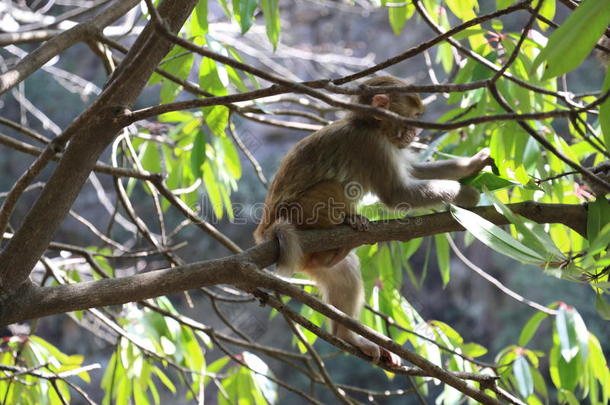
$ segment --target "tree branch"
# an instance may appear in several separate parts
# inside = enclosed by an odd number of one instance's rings
[[[29,54],[20,61],[15,67],[0,75],[0,96],[22,81],[54,57],[73,45],[96,35],[99,30],[110,24],[122,16],[140,2],[137,0],[118,0],[97,16],[90,20],[79,24],[68,30],[61,33],[50,39],[34,51]]]
[[[259,268],[265,268],[275,263],[278,253],[278,246],[275,240],[252,247],[239,254],[225,258],[179,266],[172,269],[157,270],[122,278],[107,279],[63,286],[38,288],[26,283],[23,288],[0,302],[0,325],[7,324],[48,315],[100,306],[114,305],[142,300],[210,285],[223,284],[244,285],[244,265],[253,263]],[[356,232],[347,226],[339,226],[327,229],[300,231],[299,236],[305,252],[313,252],[344,247],[351,247],[383,241],[398,240],[405,241],[415,238],[464,229],[446,212],[398,220],[372,222],[367,232]],[[540,223],[562,223],[582,234],[586,232],[586,208],[580,205],[544,204],[525,202],[509,205],[513,212]],[[473,208],[475,213],[498,225],[510,223],[507,219],[490,206]],[[261,286],[249,284],[250,289]]]
[[[135,101],[154,69],[173,45],[157,33],[149,23],[137,40],[119,68],[116,75],[97,100],[75,120],[70,125],[60,136],[64,139],[72,139],[61,160],[38,199],[11,240],[0,254],[0,294],[9,294],[26,281],[32,268],[48,246],[50,241],[66,215],[102,152],[112,141],[125,124],[123,120],[125,107]],[[164,0],[159,9],[170,30],[177,32],[185,22],[197,2],[196,0]]]

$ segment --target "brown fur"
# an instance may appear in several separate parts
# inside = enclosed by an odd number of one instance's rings
[[[355,207],[360,197],[369,192],[376,194],[388,207],[406,204],[416,207],[448,202],[467,206],[477,204],[478,192],[451,179],[467,176],[481,169],[489,161],[488,152],[483,151],[473,157],[459,160],[419,164],[412,160],[405,149],[414,137],[414,129],[393,120],[381,119],[377,116],[350,112],[346,117],[327,126],[298,142],[282,161],[267,195],[263,217],[254,234],[256,241],[260,242],[278,237],[280,244],[279,273],[286,276],[299,271],[307,273],[318,285],[326,301],[351,316],[357,317],[363,304],[362,284],[357,257],[346,248],[303,255],[296,233],[296,229],[327,228],[346,222],[356,229],[353,221],[346,221],[356,214]],[[380,94],[357,97],[356,102],[387,108],[405,117],[414,118],[422,114],[424,108],[418,94]],[[377,362],[380,358],[392,364],[400,364],[394,355],[337,324],[333,329],[336,335],[357,346]],[[385,76],[364,81],[365,86],[401,86],[406,84],[394,77]],[[353,195],[349,187],[359,187]]]

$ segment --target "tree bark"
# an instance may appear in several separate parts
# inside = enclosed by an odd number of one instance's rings
[[[147,299],[211,285],[232,284],[244,289],[250,290],[260,287],[255,278],[249,277],[252,266],[261,269],[276,263],[279,251],[278,243],[274,240],[253,247],[241,253],[226,258],[190,264],[169,269],[157,270],[122,278],[108,279],[54,287],[39,287],[29,283],[23,284],[21,288],[0,302],[0,326],[53,314],[102,306],[115,305]],[[384,241],[397,240],[406,241],[414,238],[455,231],[464,230],[448,213],[438,213],[407,219],[371,222],[368,232],[357,232],[346,226],[298,232],[305,252],[312,252],[344,247],[352,247]],[[580,205],[544,204],[526,202],[508,205],[515,212],[541,223],[562,223],[582,233],[586,227],[586,208]],[[491,207],[476,207],[473,211],[498,225],[509,224],[508,220]]]

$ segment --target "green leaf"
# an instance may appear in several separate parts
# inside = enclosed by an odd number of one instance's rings
[[[588,359],[589,366],[593,376],[599,380],[602,385],[606,385],[604,388],[606,395],[610,395],[609,388],[606,383],[605,382],[610,376],[610,372],[608,369],[607,362],[604,355],[603,350],[598,339],[593,334],[589,334],[589,339],[590,355]],[[603,403],[607,404],[607,398]]]
[[[435,238],[436,254],[437,260],[443,283],[444,288],[450,280],[450,272],[449,249],[449,245],[447,239],[448,236],[444,234],[438,234],[433,237]]]
[[[195,136],[191,153],[191,157],[190,161],[191,167],[192,172],[197,178],[202,177],[203,173],[202,167],[206,159],[206,155],[205,151],[206,147],[206,139],[204,131],[198,131]]]
[[[517,386],[520,394],[523,398],[529,397],[534,391],[534,384],[529,364],[523,355],[518,356],[513,364],[513,374],[517,382]]]
[[[595,238],[590,239],[589,249],[587,251],[587,256],[594,256],[603,251],[606,250],[610,251],[610,220],[604,220],[608,223],[600,230],[599,230]]]
[[[547,383],[541,373],[534,367],[530,367],[530,371],[533,377],[534,383],[534,387],[535,391],[539,393],[546,399],[548,398],[548,394]]]
[[[401,257],[405,259],[405,260],[412,256],[419,248],[423,242],[423,238],[417,238],[401,244],[403,251]]]
[[[244,361],[250,368],[256,372],[251,373],[254,382],[256,386],[260,391],[267,403],[272,404],[277,403],[278,393],[278,385],[265,376],[273,377],[273,375],[267,364],[259,357],[247,351],[242,353]]]
[[[539,14],[549,20],[552,21],[555,16],[556,8],[556,0],[539,0],[544,2],[543,3],[539,11]],[[538,26],[544,31],[549,27],[547,24],[537,19]],[[537,2],[532,3],[532,8],[537,8]]]
[[[562,404],[575,405],[580,405],[582,404],[578,399],[575,394],[571,391],[566,389],[561,389],[558,393],[558,399]]]
[[[220,188],[219,188],[221,195],[222,201],[229,218],[229,220],[233,221],[234,217],[234,213],[231,202],[230,195],[230,191],[229,187],[225,184],[222,184]]]
[[[610,97],[608,97],[602,104],[599,109],[599,120],[604,138],[604,142],[606,146],[606,151],[610,152]],[[602,88],[602,95],[606,92],[610,91],[610,69],[607,70],[605,78]]]
[[[584,0],[568,17],[560,27],[552,33],[546,46],[535,60],[532,69],[536,69],[541,63],[546,62],[546,68],[542,78],[547,79],[569,72],[579,66],[589,54],[610,23],[610,0]]]
[[[581,371],[579,355],[575,357],[568,363],[560,353],[557,347],[553,347],[551,350],[550,363],[550,368],[549,370],[553,381],[557,388],[562,388],[569,391],[574,390],[578,381],[578,377]]]
[[[176,45],[168,54],[160,66],[160,68],[176,76],[181,79],[186,79],[191,71],[194,59],[194,55],[183,48]],[[161,103],[167,103],[172,102],[182,89],[182,86],[178,84],[168,80],[161,76],[155,73],[150,77],[149,86],[158,82],[162,82],[160,93],[160,97]]]
[[[157,367],[153,367],[153,371],[154,373],[168,390],[173,393],[176,393],[176,388],[174,384],[169,378],[162,370]]]
[[[277,47],[277,44],[279,39],[280,31],[280,21],[279,4],[279,0],[261,0],[261,6],[265,20],[266,29],[266,33],[268,38],[272,44],[274,51]]]
[[[463,227],[469,231],[480,241],[489,247],[503,254],[523,263],[534,264],[539,265],[544,263],[545,259],[538,253],[519,242],[502,229],[492,223],[470,211],[451,205],[450,210],[452,215]]]
[[[202,89],[216,96],[222,96],[227,94],[228,77],[226,77],[226,71],[220,68],[214,60],[206,57],[201,60],[198,78],[199,84]],[[210,47],[213,51],[217,52],[219,51],[218,46],[215,42],[209,41]]]
[[[208,31],[208,0],[202,0],[198,1],[190,20],[190,27],[192,36],[199,36],[203,37]]]
[[[460,180],[460,183],[470,185],[480,190],[485,186],[491,191],[508,187],[515,186],[522,186],[521,184],[502,177],[489,172],[481,172],[477,174]]]
[[[408,4],[403,6],[397,7],[389,7],[388,10],[389,23],[395,35],[399,35],[406,24],[407,20],[412,16],[415,10],[414,6],[412,4]]]
[[[435,327],[434,332],[440,335],[439,330],[448,338],[452,345],[459,346],[463,344],[463,339],[461,335],[457,331],[447,324],[443,322],[439,321],[430,321],[430,325]]]
[[[454,60],[453,56],[452,47],[449,43],[443,42],[438,45],[436,61],[441,62],[443,69],[446,73],[449,73],[453,67]]]
[[[446,3],[449,8],[460,20],[464,21],[469,20],[476,17],[475,10],[478,6],[477,0],[446,0]]]
[[[507,8],[508,7],[515,3],[515,0],[496,0],[496,5],[498,10]]]
[[[595,240],[603,227],[610,223],[606,220],[610,215],[610,203],[603,197],[599,197],[594,202],[587,204],[587,238],[591,241]]]
[[[49,387],[48,392],[48,398],[50,405],[61,405],[65,403],[71,403],[70,399],[69,390],[66,396],[64,390],[60,389],[60,384],[65,385],[64,381],[58,380],[54,387]],[[57,391],[59,391],[62,397],[60,397]],[[62,398],[60,398],[63,397],[63,401]]]
[[[231,11],[228,6],[227,1],[228,0],[218,0],[218,2],[221,6],[226,16],[230,19],[232,18],[232,14]]]
[[[230,113],[228,107],[221,105],[210,107],[206,107],[202,109],[206,123],[214,135],[221,137],[224,137],[226,129],[229,123],[229,119]]]
[[[488,351],[485,347],[479,344],[470,342],[472,343],[468,343],[464,344],[460,347],[463,354],[470,357],[474,358],[479,357],[485,355]]]
[[[534,314],[526,324],[522,330],[518,342],[519,346],[524,347],[528,344],[531,339],[535,334],[541,322],[548,317],[548,314],[541,312],[537,312],[539,313]]]
[[[575,309],[562,305],[559,309],[556,317],[555,328],[560,346],[560,353],[563,359],[567,362],[571,362],[576,356],[580,352],[583,357],[586,357],[588,353],[588,331],[581,317]]]
[[[233,10],[235,18],[238,22],[241,28],[241,33],[244,34],[249,30],[252,24],[255,10],[257,6],[258,0],[233,0]]]
[[[535,223],[531,223],[529,228],[526,224],[523,217],[515,214],[492,193],[484,189],[485,195],[499,212],[503,214],[515,227],[523,237],[523,243],[537,252],[547,257],[547,261],[557,262],[561,262],[565,260],[564,256],[547,233],[540,224]]]
[[[214,363],[209,364],[207,368],[207,372],[212,373],[220,373],[221,370],[229,363],[230,357],[226,356],[222,357],[221,357],[213,362]],[[205,376],[204,380],[204,384],[206,384],[210,381],[211,377],[209,376]]]
[[[207,194],[213,209],[215,216],[220,219],[223,215],[222,197],[220,193],[219,185],[216,179],[214,174],[213,169],[208,160],[206,160],[203,165],[203,179]]]
[[[161,159],[159,151],[158,146],[155,142],[150,141],[146,143],[144,153],[141,159],[142,167],[149,172],[160,173],[162,169],[161,166]]]
[[[148,398],[140,385],[138,381],[133,381],[132,387],[134,403],[136,405],[147,405],[150,403],[148,399]]]
[[[601,317],[606,320],[610,320],[610,303],[600,294],[599,293],[596,297],[596,305],[595,303],[596,310]]]
[[[131,379],[126,377],[118,380],[116,393],[116,400],[115,404],[120,405],[129,405],[129,400],[131,396]]]

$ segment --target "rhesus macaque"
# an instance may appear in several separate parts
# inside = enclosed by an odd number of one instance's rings
[[[610,182],[610,161],[605,161],[593,167],[589,168],[589,170],[602,179],[606,181]],[[596,197],[600,197],[604,196],[610,192],[604,187],[598,184],[591,181],[583,176],[583,182],[588,186],[592,193]]]
[[[418,163],[406,149],[416,135],[416,128],[374,115],[350,112],[347,116],[308,136],[296,144],[282,161],[266,197],[264,215],[253,236],[258,243],[278,237],[280,243],[279,274],[290,277],[294,272],[304,272],[316,282],[325,301],[352,317],[358,318],[364,299],[363,285],[357,256],[347,248],[331,250],[304,255],[294,230],[329,227],[344,223],[356,230],[366,230],[369,221],[355,213],[358,199],[368,192],[375,194],[388,207],[407,206],[414,208],[449,203],[467,207],[476,205],[479,199],[478,190],[454,180],[472,175],[492,162],[488,150],[483,150],[471,157],[427,163]],[[389,110],[409,118],[419,117],[425,109],[418,94],[383,93],[381,89],[379,94],[357,96],[355,102]],[[391,365],[400,365],[400,358],[339,324],[332,324],[332,331],[338,337],[356,346],[376,362],[381,360]],[[405,85],[404,81],[388,76],[371,78],[363,83],[369,86],[388,86]],[[359,193],[349,189],[355,186],[360,187]]]

